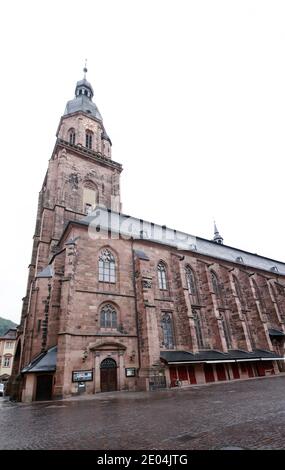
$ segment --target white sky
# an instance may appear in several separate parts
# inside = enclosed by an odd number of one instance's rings
[[[285,127],[285,1],[119,0],[51,1],[11,0],[1,3],[0,53],[1,125],[1,177],[0,194],[2,219],[1,240],[0,316],[19,322],[31,254],[38,195],[54,145],[57,126],[67,101],[73,98],[76,81],[82,78],[83,59],[88,58],[88,78],[93,85],[96,103],[103,117],[106,129],[113,142],[113,159],[123,164],[124,169],[121,181],[123,212],[207,238],[212,238],[214,217],[226,244],[285,261],[284,183]]]

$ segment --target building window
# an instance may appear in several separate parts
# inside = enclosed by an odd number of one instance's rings
[[[233,277],[236,293],[238,297],[242,307],[244,308],[245,307],[245,303],[244,298],[240,284],[240,283],[237,277],[234,275]]]
[[[74,129],[70,129],[68,132],[69,140],[69,144],[74,145],[75,143],[75,131]]]
[[[221,297],[219,281],[218,282],[218,278],[215,272],[211,271],[211,275],[213,290],[217,297],[219,298]]]
[[[92,142],[93,134],[92,132],[87,130],[85,136],[85,144],[86,148],[91,149],[92,149]]]
[[[194,274],[190,266],[186,266],[185,270],[186,274],[186,277],[187,287],[190,295],[196,295],[197,291],[196,286]]]
[[[221,314],[220,317],[225,339],[226,341],[227,348],[230,349],[231,347],[231,338],[230,331],[227,319],[225,315],[226,314]]]
[[[164,263],[160,262],[158,265],[157,269],[158,275],[158,279],[159,289],[163,290],[167,290],[167,282],[166,265],[165,267]]]
[[[174,344],[173,329],[171,315],[168,313],[164,313],[161,320],[161,324],[163,335],[163,345],[168,349],[172,349],[174,348]]]
[[[92,212],[92,205],[89,203],[85,203],[84,212],[86,215],[90,215]]]
[[[10,367],[11,365],[11,356],[4,356],[3,365],[3,367]]]
[[[9,342],[11,341],[7,342],[6,342],[5,346],[8,350],[9,349],[13,348],[13,342]]]
[[[104,249],[101,253],[99,257],[99,281],[104,282],[115,283],[116,281],[115,264],[115,260],[113,255],[108,249]]]
[[[201,321],[200,312],[196,310],[193,310],[192,315],[193,313],[194,324],[196,336],[197,340],[198,348],[202,349],[204,346],[202,331],[202,326]]]
[[[110,304],[105,304],[101,310],[100,315],[100,327],[103,328],[117,328],[117,314],[115,308]]]

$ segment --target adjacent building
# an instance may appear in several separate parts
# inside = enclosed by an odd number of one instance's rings
[[[13,361],[15,352],[17,332],[16,328],[11,328],[2,336],[0,336],[0,383],[4,383],[6,385],[11,375],[12,371]]]
[[[12,378],[13,396],[24,401],[59,398],[79,393],[89,394],[119,390],[148,390],[277,374],[284,369],[285,307],[285,263],[267,258],[225,245],[216,227],[213,240],[204,239],[124,214],[120,198],[120,176],[123,166],[112,159],[112,143],[104,127],[102,117],[93,99],[93,88],[85,77],[76,84],[74,99],[68,102],[58,127],[55,144],[40,193],[27,290],[24,300]]]

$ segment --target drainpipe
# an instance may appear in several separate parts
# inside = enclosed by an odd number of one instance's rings
[[[135,308],[136,320],[137,340],[138,354],[138,358],[139,370],[141,367],[141,355],[140,351],[139,334],[139,323],[138,318],[137,299],[137,292],[135,278],[135,260],[133,244],[133,237],[131,237],[132,258],[133,274],[133,285],[135,300]]]

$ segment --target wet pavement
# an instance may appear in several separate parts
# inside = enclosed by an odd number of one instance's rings
[[[252,380],[231,382],[201,386],[184,389],[142,393],[123,392],[99,394],[89,399],[68,399],[63,401],[39,402],[32,404],[16,404],[0,397],[0,449],[92,449],[107,450],[130,449],[158,450],[209,449],[285,449],[285,375],[275,377],[269,377]]]

